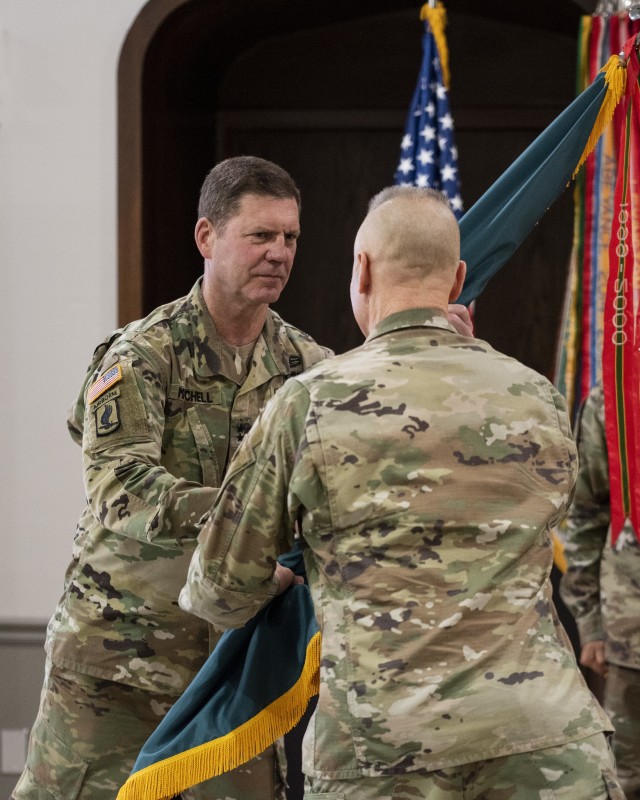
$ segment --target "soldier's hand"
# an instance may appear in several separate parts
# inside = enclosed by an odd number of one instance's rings
[[[292,570],[277,563],[274,576],[278,581],[278,589],[276,593],[276,596],[281,594],[293,584],[300,584],[304,583],[304,579],[300,576],[296,576]]]
[[[469,311],[467,307],[461,304],[449,304],[448,309],[448,319],[459,334],[469,337],[473,337],[473,326]]]
[[[585,643],[582,647],[580,659],[581,665],[589,668],[604,678],[607,674],[607,664],[605,656],[605,650],[604,641],[598,640]]]

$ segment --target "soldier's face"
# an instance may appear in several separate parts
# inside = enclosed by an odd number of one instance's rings
[[[211,225],[210,238],[210,266],[214,287],[233,302],[248,305],[270,304],[278,299],[289,278],[293,263],[300,231],[298,207],[295,199],[277,199],[248,194],[242,198],[238,213],[230,219],[219,234]]]

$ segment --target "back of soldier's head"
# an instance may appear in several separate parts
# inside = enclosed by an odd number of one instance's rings
[[[359,232],[360,246],[369,252],[374,261],[383,262],[388,270],[394,273],[397,279],[418,282],[426,278],[450,277],[454,275],[460,259],[460,240],[458,224],[443,193],[432,190],[409,186],[394,186],[383,190],[370,201],[368,214]]]
[[[237,213],[243,197],[249,194],[278,199],[295,199],[300,213],[301,203],[299,188],[285,169],[270,161],[252,156],[239,156],[224,160],[216,165],[207,175],[201,189],[198,208],[198,218],[206,217],[219,229],[223,228],[229,219]]]

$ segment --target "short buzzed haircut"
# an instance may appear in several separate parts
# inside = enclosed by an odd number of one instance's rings
[[[237,213],[243,196],[249,194],[278,199],[295,199],[300,214],[301,202],[299,189],[287,171],[273,162],[253,156],[239,156],[227,159],[219,163],[208,173],[201,188],[198,209],[198,218],[206,217],[221,231],[229,219]]]
[[[386,187],[371,198],[368,205],[368,213],[369,213],[386,201],[397,198],[418,199],[431,199],[437,202],[441,202],[450,209],[449,201],[445,194],[440,191],[430,188],[424,188],[411,185],[396,185]]]
[[[387,268],[396,270],[398,280],[423,280],[426,276],[440,274],[443,270],[452,271],[457,268],[460,257],[460,237],[458,224],[446,196],[437,190],[412,186],[389,186],[371,198],[368,212],[362,225],[356,243],[364,247],[372,258],[386,261]]]

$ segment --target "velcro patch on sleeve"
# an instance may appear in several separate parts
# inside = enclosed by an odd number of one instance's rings
[[[91,404],[112,386],[122,380],[122,369],[120,364],[115,364],[103,373],[99,377],[88,390],[87,399],[87,403]]]

